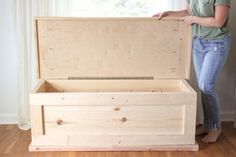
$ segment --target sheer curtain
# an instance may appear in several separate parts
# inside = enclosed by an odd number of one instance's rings
[[[17,72],[18,70],[17,77],[17,92],[18,114],[18,125],[20,129],[26,130],[30,128],[30,122],[29,101],[29,94],[32,88],[31,87],[37,82],[35,68],[35,53],[34,36],[33,31],[34,33],[33,18],[36,16],[67,16],[67,6],[69,3],[64,0],[19,0],[13,0],[13,4],[15,12],[15,29],[17,49],[17,63],[18,67]]]
[[[111,17],[122,16],[150,16],[158,12],[168,10],[181,10],[185,8],[186,6],[186,0],[134,0],[136,1],[128,0],[95,0],[97,1],[91,0],[70,0],[70,8],[68,14],[71,16],[107,16]]]
[[[15,29],[17,44],[17,68],[18,66],[17,73],[17,92],[18,114],[18,124],[20,128],[25,130],[29,128],[30,127],[29,122],[30,121],[29,114],[29,108],[28,103],[29,105],[28,95],[30,91],[31,85],[30,87],[31,79],[30,72],[31,70],[30,61],[32,45],[31,38],[32,33],[32,29],[31,25],[28,24],[32,22],[31,16],[27,16],[32,13],[31,6],[31,1],[20,1],[16,0],[14,1],[15,13]]]
[[[33,17],[38,16],[150,16],[157,12],[168,10],[180,10],[185,8],[185,0],[140,0],[136,1],[130,0],[116,0],[112,1],[108,0],[96,0],[98,1],[90,0],[19,0],[13,0],[14,4],[15,12],[15,28],[17,48],[18,52],[18,76],[17,74],[18,80],[17,98],[18,106],[18,125],[20,129],[26,130],[30,128],[29,96],[30,90],[31,92],[33,86],[37,83],[35,63],[35,54]],[[190,83],[195,86],[193,79],[191,79]],[[191,77],[194,78],[193,73]]]
[[[148,0],[150,10],[149,11],[149,12],[151,15],[158,12],[164,11],[175,10],[173,11],[182,10],[186,8],[186,0],[150,0],[149,2]]]

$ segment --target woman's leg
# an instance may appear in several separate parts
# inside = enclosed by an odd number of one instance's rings
[[[230,36],[226,38],[221,40],[213,41],[205,41],[203,45],[205,46],[204,51],[206,55],[205,56],[199,76],[198,84],[202,94],[202,99],[204,114],[204,126],[209,130],[208,135],[202,140],[205,142],[215,142],[220,134],[221,132],[220,111],[220,105],[218,96],[215,89],[216,82],[220,72],[224,64],[227,57],[230,45],[231,40]]]
[[[202,39],[198,37],[195,37],[193,41],[193,62],[196,75],[198,84],[199,84],[200,75],[201,73],[202,67],[204,60],[206,53],[205,55],[204,49],[205,47],[203,46]],[[200,135],[209,133],[207,128],[202,126],[198,126],[196,129],[196,135]],[[208,111],[205,108],[206,105],[203,104],[205,104],[203,100],[202,102],[203,106],[204,118],[206,120],[208,119],[208,115],[206,111]]]

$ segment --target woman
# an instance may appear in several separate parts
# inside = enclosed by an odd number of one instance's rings
[[[227,25],[230,6],[230,0],[187,0],[187,6],[186,10],[178,11],[168,11],[160,13],[155,14],[154,17],[158,17],[160,20],[162,17],[173,16],[182,17],[181,20],[192,26],[193,34],[193,61],[199,87],[201,91],[202,100],[204,117],[204,125],[196,129],[196,135],[206,134],[206,136],[201,140],[206,143],[212,142],[216,142],[222,131],[221,127],[220,116],[220,106],[218,97],[215,89],[216,81],[221,70],[224,64],[228,54],[230,48],[231,42],[231,37],[229,33]]]

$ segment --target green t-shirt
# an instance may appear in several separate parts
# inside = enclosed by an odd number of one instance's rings
[[[215,6],[220,5],[230,6],[231,0],[188,0],[190,7],[190,9],[191,15],[195,16],[204,17],[214,17],[215,13]],[[197,24],[193,24],[192,26],[193,32],[193,36],[199,36],[203,37],[207,39],[220,39],[228,35],[229,33],[228,26],[227,28],[228,18],[221,28],[205,27]]]

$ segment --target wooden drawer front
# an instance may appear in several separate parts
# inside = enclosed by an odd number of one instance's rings
[[[44,120],[45,134],[48,135],[180,135],[184,133],[185,105],[173,105],[144,106],[65,106],[44,106]]]

